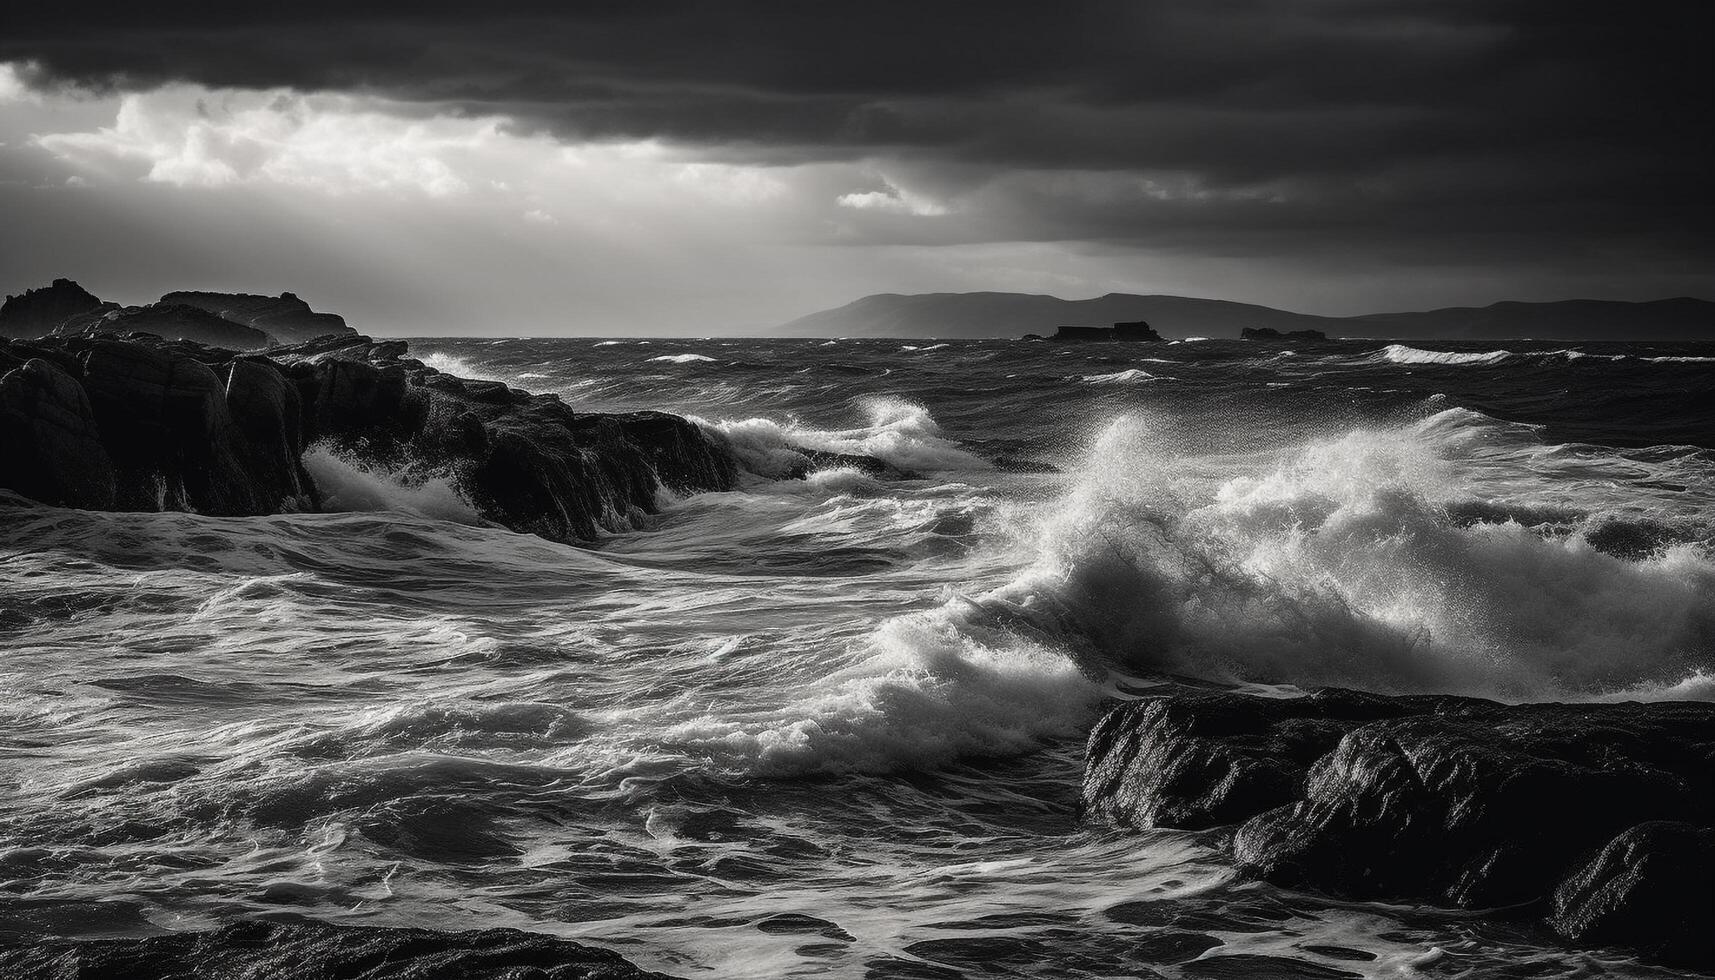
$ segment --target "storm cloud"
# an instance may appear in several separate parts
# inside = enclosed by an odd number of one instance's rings
[[[1228,0],[1224,2],[1042,3],[746,3],[446,4],[298,3],[257,10],[206,2],[164,8],[14,7],[0,17],[0,57],[30,91],[108,97],[175,90],[208,103],[246,91],[285,100],[283,113],[341,107],[346,116],[420,123],[411,134],[457,156],[489,137],[570,147],[648,145],[675,160],[751,174],[752,190],[774,181],[780,245],[934,250],[1058,243],[1065,254],[1154,263],[1249,260],[1318,269],[1324,277],[1394,275],[1450,281],[1481,264],[1491,290],[1576,290],[1635,299],[1665,291],[1708,291],[1713,257],[1708,50],[1715,24],[1705,2],[1588,3],[1583,0]],[[33,145],[88,165],[155,142],[115,126],[46,134]],[[205,157],[172,164],[206,177],[245,172],[228,110],[213,104]],[[473,182],[469,172],[414,170],[405,147],[384,177],[433,192]],[[326,159],[255,162],[309,181]],[[547,206],[531,206],[541,227],[558,220]]]

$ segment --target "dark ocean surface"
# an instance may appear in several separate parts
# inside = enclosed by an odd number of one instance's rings
[[[238,519],[47,510],[10,497],[0,517],[0,931],[117,937],[267,913],[373,925],[516,926],[609,945],[644,966],[689,977],[1242,976],[1240,954],[1292,959],[1300,976],[1670,976],[1617,953],[1565,951],[1540,934],[1434,909],[1335,902],[1238,880],[1207,833],[1124,834],[1080,824],[1076,810],[1085,733],[1109,700],[1168,685],[1225,685],[1284,695],[1316,684],[1522,699],[1715,698],[1715,345],[1189,342],[1066,346],[1027,342],[414,340],[413,353],[445,371],[555,393],[588,410],[663,409],[697,417],[732,443],[748,472],[740,490],[673,501],[644,527],[578,549],[484,525],[438,473],[369,471],[318,448],[310,470],[341,512]],[[838,468],[787,480],[795,445],[876,456],[918,477],[889,481]]]

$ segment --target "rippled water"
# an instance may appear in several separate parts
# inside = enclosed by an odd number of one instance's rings
[[[1623,955],[1559,950],[1540,935],[1444,911],[1331,902],[1234,879],[1212,834],[1115,834],[1076,820],[1083,737],[1108,700],[1166,684],[1347,685],[1383,691],[1450,691],[1508,698],[1715,697],[1715,347],[1326,344],[1300,350],[1222,342],[1062,347],[1011,342],[432,340],[412,349],[441,369],[555,393],[588,410],[662,408],[696,416],[731,442],[749,472],[741,489],[672,502],[649,526],[578,549],[486,526],[437,473],[368,471],[319,448],[309,466],[340,512],[236,519],[53,511],[10,497],[0,509],[0,854],[0,931],[110,936],[203,925],[242,913],[296,914],[355,924],[524,927],[602,943],[649,967],[688,976],[1243,976],[1290,957],[1306,975],[1653,975]],[[921,478],[889,482],[841,469],[783,481],[794,444],[881,457]]]

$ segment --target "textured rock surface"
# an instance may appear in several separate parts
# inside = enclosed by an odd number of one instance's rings
[[[1238,865],[1274,883],[1363,899],[1412,900],[1538,916],[1557,895],[1552,925],[1569,939],[1632,946],[1698,965],[1715,965],[1710,947],[1673,948],[1649,928],[1652,907],[1683,906],[1691,928],[1705,936],[1715,925],[1715,904],[1686,877],[1666,872],[1677,862],[1706,867],[1710,859],[1708,830],[1715,818],[1715,706],[1701,703],[1506,705],[1459,697],[1390,697],[1326,690],[1291,702],[1227,693],[1186,694],[1122,704],[1107,715],[1090,736],[1084,786],[1086,815],[1121,826],[1198,828],[1237,824],[1232,847]]]
[[[515,530],[564,541],[587,540],[606,530],[620,530],[659,508],[662,494],[727,489],[738,479],[730,450],[698,426],[677,416],[648,412],[613,415],[578,413],[557,398],[446,375],[408,357],[404,342],[377,343],[361,336],[334,335],[260,356],[186,343],[70,336],[0,344],[5,431],[19,434],[0,451],[0,485],[43,501],[122,510],[188,510],[217,515],[264,514],[319,506],[317,489],[301,463],[304,450],[318,440],[361,464],[448,476],[482,516]],[[111,472],[111,488],[104,493],[103,472]]]
[[[108,305],[96,310],[66,319],[54,331],[57,335],[120,336],[132,333],[150,334],[169,340],[181,340],[233,350],[254,350],[271,346],[275,341],[268,333],[221,317],[198,307],[181,304],[158,303],[149,306],[118,308]]]
[[[98,509],[111,508],[115,495],[115,472],[101,440],[87,395],[76,379],[50,361],[34,357],[0,378],[0,485],[51,504]]]
[[[356,332],[337,314],[313,311],[310,305],[289,291],[276,297],[252,294],[197,291],[175,291],[164,295],[159,302],[166,304],[179,304],[197,307],[224,318],[263,331],[283,343],[294,344],[333,334],[355,336]]]
[[[46,287],[31,289],[17,296],[8,296],[0,309],[0,337],[31,338],[47,335],[69,317],[98,309],[104,305],[101,300],[72,280],[61,278]]]
[[[1580,942],[1631,945],[1669,962],[1711,964],[1712,925],[1715,921],[1715,829],[1681,822],[1658,821],[1636,825],[1614,839],[1592,859],[1564,880],[1554,895],[1551,925],[1562,935]]]
[[[623,980],[664,976],[636,968],[616,953],[550,937],[508,929],[455,932],[334,926],[314,923],[286,924],[255,921],[228,925],[217,930],[115,940],[50,940],[0,951],[0,975],[21,980],[324,980]]]

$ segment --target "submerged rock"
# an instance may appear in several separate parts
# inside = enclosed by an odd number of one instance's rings
[[[502,928],[454,932],[409,928],[382,928],[249,921],[202,932],[185,932],[131,939],[83,940],[45,940],[0,951],[0,975],[25,980],[75,978],[126,980],[228,980],[232,978],[330,980],[639,980],[665,976],[636,968],[617,953],[542,935]]]
[[[0,337],[22,339],[46,336],[68,318],[104,307],[103,302],[72,280],[59,277],[46,287],[27,290],[21,295],[7,297],[0,309]]]
[[[1182,694],[1121,704],[1100,721],[1089,740],[1082,802],[1088,817],[1121,826],[1200,828],[1237,824],[1231,843],[1238,866],[1277,884],[1361,899],[1412,900],[1540,917],[1555,903],[1549,924],[1567,939],[1632,946],[1687,965],[1715,966],[1715,951],[1678,944],[1650,909],[1681,907],[1684,927],[1701,936],[1715,928],[1708,875],[1678,874],[1675,865],[1709,868],[1715,812],[1715,705],[1698,703],[1509,705],[1458,697],[1389,697],[1328,689],[1298,700],[1266,699],[1231,693]]]
[[[260,330],[286,344],[300,343],[330,334],[356,336],[357,332],[338,314],[314,311],[307,303],[291,292],[284,292],[277,297],[255,294],[196,291],[174,291],[161,296],[161,303],[197,307],[226,319]]]
[[[257,515],[319,506],[318,490],[301,463],[304,450],[319,440],[363,464],[447,476],[483,517],[509,528],[563,541],[588,540],[604,530],[621,530],[660,507],[664,495],[731,488],[738,478],[731,450],[689,420],[661,413],[591,414],[576,412],[553,395],[534,395],[502,384],[455,378],[409,358],[403,341],[377,343],[359,335],[332,335],[262,356],[147,338],[55,337],[0,345],[0,421],[9,437],[0,456],[0,485],[44,502],[118,510],[186,510],[215,515]]]

